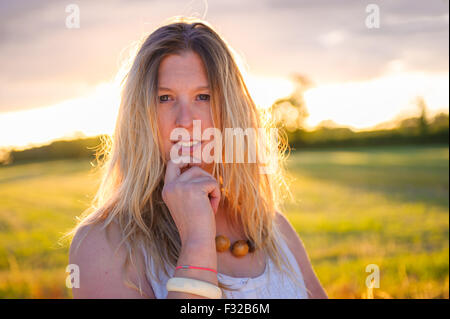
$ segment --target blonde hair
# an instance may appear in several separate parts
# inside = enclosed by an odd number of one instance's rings
[[[169,277],[167,266],[175,266],[180,252],[181,244],[177,228],[161,195],[164,182],[165,160],[159,144],[159,134],[156,119],[158,68],[163,58],[171,54],[177,54],[190,50],[198,54],[204,63],[211,92],[212,117],[215,126],[223,132],[224,128],[262,128],[269,130],[273,125],[268,112],[258,110],[247,89],[230,47],[207,22],[198,19],[177,18],[159,27],[142,42],[129,71],[124,79],[120,106],[113,138],[105,143],[97,154],[97,159],[104,156],[100,166],[102,174],[101,183],[91,205],[68,236],[73,236],[80,227],[91,224],[101,224],[104,230],[112,222],[117,222],[123,238],[119,246],[125,244],[127,251],[125,266],[133,264],[138,249],[144,249],[151,258],[155,273],[163,272]],[[270,174],[260,174],[261,163],[214,163],[213,176],[219,181],[222,193],[221,204],[228,208],[227,222],[234,227],[238,225],[242,226],[246,236],[253,242],[257,249],[263,250],[274,262],[279,269],[286,266],[291,277],[295,272],[280,247],[279,240],[282,235],[274,221],[277,212],[280,208],[284,193],[288,190],[282,166],[287,143],[281,136],[274,142],[259,140],[257,144],[276,155],[272,160]],[[159,277],[150,272],[153,280],[160,281]],[[129,282],[127,283],[143,294],[141,289]],[[219,283],[224,290],[226,285]],[[257,152],[264,151],[258,147]]]

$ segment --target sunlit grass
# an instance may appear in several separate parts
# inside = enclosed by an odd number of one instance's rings
[[[331,298],[366,298],[365,269],[368,264],[377,264],[380,268],[380,288],[373,288],[373,298],[448,298],[449,284],[449,211],[448,178],[449,166],[448,147],[385,147],[373,149],[297,152],[289,158],[289,171],[293,177],[292,188],[296,202],[287,204],[285,212],[305,244],[315,270]],[[65,287],[65,268],[68,263],[68,246],[59,246],[58,241],[63,233],[75,224],[75,218],[87,207],[99,182],[91,174],[89,160],[63,160],[23,164],[0,168],[0,298],[71,298],[71,291]]]
[[[367,264],[376,264],[381,268],[380,288],[373,288],[374,298],[448,298],[449,253],[448,148],[426,148],[405,147],[389,149],[389,148],[328,151],[298,152],[290,158],[290,172],[295,179],[291,186],[297,203],[287,204],[286,213],[305,244],[316,271],[330,296],[336,298],[361,298],[366,296],[365,277],[370,274],[365,272]]]
[[[89,173],[90,165],[88,160],[65,160],[23,164],[0,168],[0,298],[62,298],[71,296],[71,292],[65,287],[65,268],[68,263],[68,247],[61,246],[58,242],[64,232],[74,225],[76,216],[80,214],[87,206],[98,182]]]

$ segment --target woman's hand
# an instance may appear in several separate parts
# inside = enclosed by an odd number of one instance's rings
[[[217,181],[213,176],[197,166],[193,166],[181,173],[182,169],[188,166],[186,158],[178,164],[171,160],[167,163],[164,186],[162,192],[162,197],[167,206],[178,229],[180,236],[183,245],[187,243],[193,243],[214,240],[216,233],[215,217],[219,204],[221,194],[219,185]]]

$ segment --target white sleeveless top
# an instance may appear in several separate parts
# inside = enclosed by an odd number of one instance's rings
[[[287,256],[289,262],[295,271],[295,275],[302,287],[297,286],[285,273],[278,270],[271,259],[267,256],[265,271],[260,275],[256,277],[232,277],[218,272],[218,278],[220,282],[230,286],[231,289],[238,289],[233,291],[222,289],[222,299],[229,299],[233,298],[240,299],[307,299],[308,297],[301,271],[295,257],[290,250],[283,238],[280,238],[282,248]],[[175,267],[168,269],[169,278],[162,272],[158,277],[162,279],[160,283],[151,279],[149,271],[153,273],[153,267],[148,265],[153,265],[153,261],[150,259],[143,248],[146,267],[146,277],[152,288],[157,299],[166,299],[168,293],[166,286],[167,281],[174,275]]]

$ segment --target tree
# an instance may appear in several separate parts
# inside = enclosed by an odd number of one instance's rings
[[[302,127],[303,127],[304,121],[309,115],[306,108],[306,104],[304,98],[304,92],[314,86],[311,80],[306,76],[299,74],[294,74],[292,77],[295,87],[291,95],[279,99],[274,102],[271,107],[272,114],[277,125],[278,126],[285,126],[289,131],[293,131]]]
[[[427,106],[425,100],[420,96],[416,98],[416,105],[417,105],[419,109],[421,114],[418,120],[419,127],[420,133],[421,135],[425,135],[428,133],[428,129],[427,110]]]

